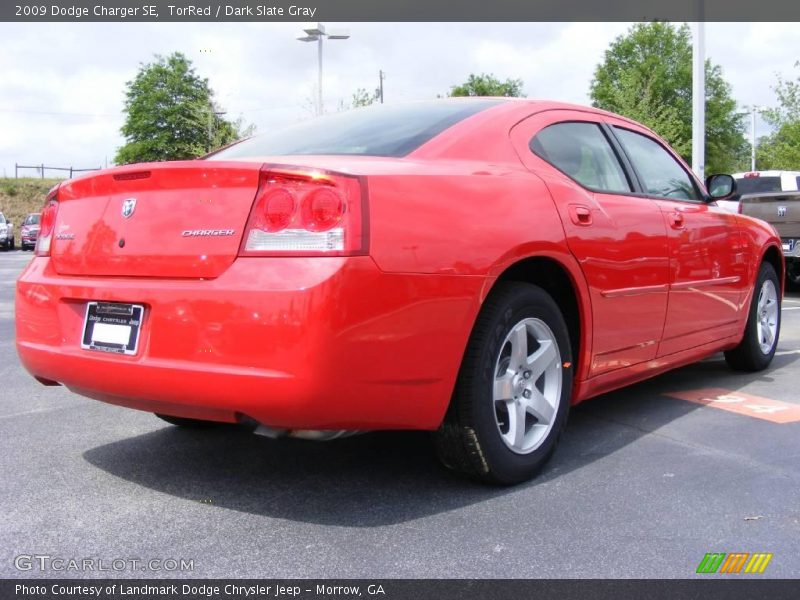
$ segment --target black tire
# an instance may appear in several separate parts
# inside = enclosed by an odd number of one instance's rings
[[[792,259],[791,261],[787,260],[786,263],[786,285],[787,291],[796,292],[800,291],[800,265],[796,259]]]
[[[743,371],[759,371],[767,368],[773,359],[780,335],[781,313],[780,281],[773,266],[767,262],[763,262],[760,268],[752,296],[743,338],[737,347],[724,353],[727,362],[732,369]],[[771,282],[776,293],[775,298],[777,311],[775,315],[776,326],[774,337],[768,351],[763,350],[759,336],[759,300],[767,282]]]
[[[10,250],[14,250],[15,248],[15,240],[12,236],[12,238],[10,242]]]
[[[437,454],[445,466],[486,483],[508,485],[528,480],[535,476],[553,453],[566,422],[571,398],[574,368],[568,330],[562,314],[552,297],[538,286],[516,282],[502,282],[495,288],[485,302],[475,324],[466,349],[451,402],[443,424],[435,435]],[[497,374],[510,372],[503,365],[503,354],[512,342],[508,338],[527,318],[528,322],[544,323],[554,339],[556,354],[546,377],[555,376],[560,382],[560,393],[553,393],[551,424],[537,445],[523,453],[513,450],[503,438],[503,406],[513,408],[517,400],[498,404],[493,391]],[[528,417],[533,417],[526,412],[523,421],[523,431],[530,431],[537,421],[528,428]],[[525,327],[526,349],[531,340],[529,332]],[[538,387],[543,380],[539,379],[534,385]]]
[[[156,413],[154,413],[158,418],[172,425],[184,428],[193,428],[197,429],[221,427],[227,425],[226,423],[204,420],[180,417]]]

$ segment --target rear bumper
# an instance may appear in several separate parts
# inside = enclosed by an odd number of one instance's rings
[[[23,364],[36,377],[59,382],[82,395],[146,411],[233,422],[245,415],[271,427],[297,429],[437,428],[446,409],[466,342],[478,308],[483,277],[392,274],[381,272],[370,257],[340,258],[238,258],[222,276],[212,280],[171,280],[61,276],[55,273],[48,258],[36,257],[16,283],[16,345]],[[137,356],[115,355],[79,348],[86,302],[93,300],[127,302],[146,306]]]

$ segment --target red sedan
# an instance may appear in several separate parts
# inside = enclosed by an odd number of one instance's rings
[[[324,439],[363,429],[421,429],[435,431],[439,453],[446,465],[488,482],[513,483],[532,477],[553,452],[571,404],[723,351],[733,369],[758,370],[769,366],[779,337],[783,261],[780,239],[768,224],[719,209],[714,202],[736,191],[728,175],[710,177],[711,195],[665,142],[634,121],[599,110],[550,102],[487,98],[445,100],[368,108],[334,115],[245,140],[202,160],[121,166],[65,182],[50,192],[44,210],[35,256],[16,284],[16,342],[23,365],[43,384],[61,384],[84,396],[155,413],[173,424],[248,423],[272,434]]]

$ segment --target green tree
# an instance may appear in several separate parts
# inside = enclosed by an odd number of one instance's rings
[[[358,88],[352,96],[351,105],[352,108],[356,108],[368,106],[374,103],[380,99],[380,92],[377,90],[371,94],[364,88]]]
[[[627,33],[618,37],[605,52],[604,61],[596,67],[590,91],[593,106],[626,116],[645,124],[669,142],[686,161],[691,163],[692,117],[692,52],[690,31],[687,25],[678,26],[661,22],[634,25]],[[731,172],[746,152],[744,116],[737,113],[735,101],[732,97],[730,85],[723,79],[721,68],[707,60],[705,66],[706,88],[706,172]]]
[[[241,120],[232,122],[224,119],[218,106],[214,103],[213,94],[207,79],[197,76],[191,62],[182,54],[176,52],[167,57],[156,55],[154,62],[142,65],[135,78],[127,83],[125,107],[126,119],[121,131],[127,141],[118,151],[114,160],[118,164],[152,161],[174,160],[195,158],[241,137],[244,133]]]
[[[771,134],[760,139],[757,148],[758,168],[764,169],[800,170],[800,76],[794,81],[787,81],[778,75],[778,83],[774,88],[778,101],[778,107],[763,111],[764,118],[773,130]],[[794,64],[800,68],[800,61]]]
[[[522,97],[523,80],[519,79],[507,79],[503,83],[493,75],[484,73],[480,75],[470,74],[467,81],[460,85],[452,86],[448,95],[452,97],[477,96],[489,96]]]

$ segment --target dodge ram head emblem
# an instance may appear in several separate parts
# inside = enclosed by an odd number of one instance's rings
[[[777,210],[779,218],[780,217],[785,217],[787,213],[787,207],[785,206],[778,206]]]
[[[136,204],[136,198],[128,198],[123,201],[121,210],[123,218],[127,218],[131,217],[134,212]]]

